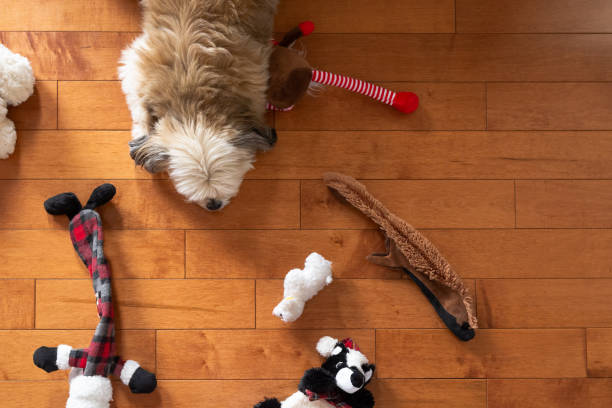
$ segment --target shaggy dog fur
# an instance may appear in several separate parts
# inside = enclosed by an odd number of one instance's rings
[[[119,74],[133,120],[130,154],[137,164],[153,173],[167,170],[176,188],[187,200],[210,210],[218,210],[224,206],[237,194],[244,175],[252,166],[256,151],[270,148],[276,142],[276,132],[264,124],[268,75],[268,62],[272,47],[273,18],[278,0],[141,0],[144,13],[143,33],[123,52]]]

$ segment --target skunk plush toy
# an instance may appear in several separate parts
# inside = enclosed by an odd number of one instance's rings
[[[328,408],[332,407],[343,408],[374,408],[374,398],[370,391],[364,388],[370,382],[376,366],[369,364],[367,357],[360,352],[358,346],[349,338],[340,341],[327,336],[320,339],[316,347],[318,352],[327,359],[320,368],[313,368],[306,371],[299,385],[299,390],[281,403],[275,398],[265,400],[257,404],[254,408]]]

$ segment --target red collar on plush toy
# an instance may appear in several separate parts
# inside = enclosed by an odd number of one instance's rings
[[[338,396],[335,394],[318,394],[310,390],[305,390],[306,395],[310,401],[320,400],[324,400],[331,405],[337,408],[351,408],[350,404],[337,400]]]

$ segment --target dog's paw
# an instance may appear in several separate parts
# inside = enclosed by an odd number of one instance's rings
[[[162,148],[153,143],[151,143],[148,136],[144,135],[129,142],[128,144],[130,148],[130,157],[134,160],[136,165],[142,166],[146,170],[151,173],[157,173],[165,170],[169,157],[166,151]]]

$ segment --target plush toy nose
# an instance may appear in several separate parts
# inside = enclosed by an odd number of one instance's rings
[[[354,369],[353,368],[353,372],[350,378],[351,384],[356,388],[361,388],[363,385],[365,381],[363,374],[361,374],[358,370]]]
[[[209,199],[206,204],[206,209],[208,209],[210,211],[215,211],[221,208],[223,203],[222,202],[222,201],[214,199]]]

